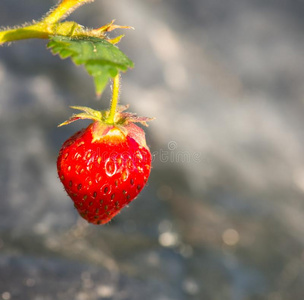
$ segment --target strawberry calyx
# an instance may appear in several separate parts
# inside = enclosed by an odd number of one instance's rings
[[[71,106],[71,108],[82,111],[81,113],[75,114],[69,119],[58,126],[66,125],[80,119],[90,119],[95,122],[89,127],[92,133],[92,142],[103,141],[110,143],[120,143],[127,139],[127,137],[133,138],[136,142],[146,148],[147,148],[144,131],[133,123],[140,123],[145,126],[148,126],[147,122],[155,118],[139,117],[134,113],[124,111],[128,109],[129,105],[122,106],[118,105],[119,101],[120,79],[120,75],[119,73],[113,78],[112,97],[111,104],[109,110],[96,111],[96,110],[86,107],[80,106]]]
[[[69,119],[59,125],[58,127],[69,124],[77,120],[82,119],[89,119],[103,123],[106,125],[114,125],[112,126],[126,125],[130,123],[140,123],[145,126],[148,126],[147,122],[155,119],[156,118],[142,117],[138,117],[137,114],[129,112],[123,112],[129,108],[129,105],[118,105],[114,117],[114,122],[109,123],[108,118],[111,110],[104,110],[98,111],[88,107],[80,106],[69,106],[73,109],[82,111],[82,113],[75,114]]]
[[[98,111],[88,107],[80,106],[71,106],[71,108],[82,111],[81,113],[73,114],[71,118],[60,124],[59,127],[69,124],[80,119],[90,119],[94,121],[92,125],[92,130],[93,142],[109,140],[113,143],[118,142],[125,140],[127,136],[131,137],[138,143],[144,147],[146,147],[145,134],[143,130],[139,127],[133,124],[135,123],[139,123],[145,126],[149,126],[147,122],[153,120],[154,118],[145,117],[141,117],[137,116],[137,114],[129,112],[125,112],[129,107],[129,105],[122,106],[118,104],[116,111],[114,115],[113,121],[109,122],[110,110],[104,110]]]

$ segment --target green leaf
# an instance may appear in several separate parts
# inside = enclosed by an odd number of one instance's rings
[[[70,57],[76,65],[83,65],[91,76],[93,76],[96,88],[96,92],[99,96],[103,91],[111,77],[115,77],[120,71],[127,71],[128,69],[133,67],[133,62],[122,52],[115,46],[104,39],[97,38],[93,37],[71,38],[63,36],[52,36],[48,44],[48,48],[50,48],[53,54],[58,54],[63,59]]]

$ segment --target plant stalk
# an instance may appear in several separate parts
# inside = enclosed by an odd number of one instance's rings
[[[47,23],[52,24],[56,23],[62,19],[66,18],[71,13],[80,6],[86,3],[92,2],[95,0],[63,0],[42,20]]]
[[[39,23],[27,26],[13,29],[9,29],[4,31],[0,31],[0,44],[1,44],[18,40],[34,38],[46,39],[48,38],[50,33],[46,30],[45,25],[44,26],[40,23]]]
[[[65,18],[72,12],[77,8],[82,5],[89,2],[93,2],[95,0],[62,0],[56,7],[47,14],[45,18],[38,22],[30,24],[26,24],[17,28],[9,28],[6,30],[0,31],[0,45],[4,43],[18,40],[34,38],[47,39],[52,35],[59,35],[70,36],[74,34],[77,35],[81,35],[85,34],[85,32],[80,25],[74,22],[67,21],[67,22],[58,23],[61,19]]]
[[[120,75],[119,73],[114,77],[113,82],[113,88],[111,104],[109,115],[106,121],[107,124],[114,124],[115,119],[115,115],[117,107],[119,100],[120,81]]]

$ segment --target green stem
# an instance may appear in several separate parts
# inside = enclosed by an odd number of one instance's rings
[[[46,17],[39,22],[34,22],[31,24],[26,24],[20,27],[16,28],[9,28],[0,32],[0,45],[4,43],[18,40],[34,38],[47,39],[52,35],[77,36],[87,35],[86,30],[82,28],[79,24],[69,21],[59,23],[60,20],[64,18],[77,8],[82,5],[89,2],[93,2],[95,0],[62,0],[51,12],[46,15]]]
[[[107,124],[114,124],[114,120],[117,106],[118,104],[119,98],[120,80],[120,75],[119,73],[114,77],[113,82],[113,92],[112,97],[110,110],[109,115],[106,121]]]
[[[93,2],[95,0],[62,0],[57,6],[57,7],[48,14],[47,15],[43,20],[45,23],[52,24],[56,23],[62,19],[65,18],[80,6],[84,4],[89,2]]]
[[[39,38],[44,39],[48,38],[49,34],[45,24],[39,23],[27,26],[13,29],[9,29],[4,31],[0,31],[0,44],[17,40],[33,38]]]

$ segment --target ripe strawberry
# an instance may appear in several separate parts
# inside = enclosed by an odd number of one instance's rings
[[[147,182],[150,173],[151,165],[151,154],[146,143],[144,131],[133,122],[139,122],[147,126],[146,121],[151,119],[137,117],[133,114],[129,113],[121,113],[128,107],[120,107],[118,112],[115,115],[114,124],[107,124],[106,122],[109,111],[97,111],[84,107],[72,107],[85,112],[73,116],[70,120],[66,121],[62,125],[68,124],[78,119],[92,119],[95,121],[86,128],[76,133],[65,142],[60,150],[57,162],[58,175],[68,194],[74,202],[75,207],[83,218],[91,223],[98,224],[104,224],[110,221],[126,205],[136,198]]]

